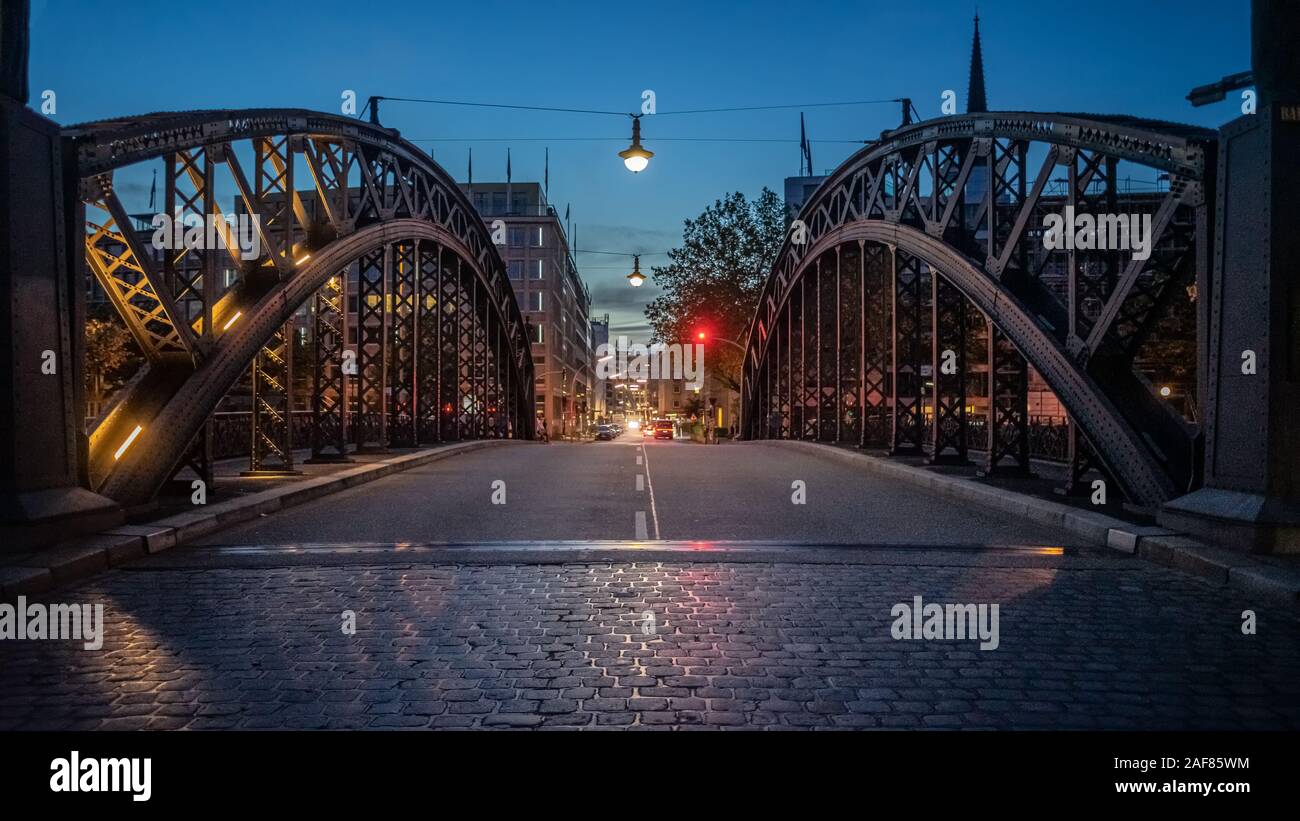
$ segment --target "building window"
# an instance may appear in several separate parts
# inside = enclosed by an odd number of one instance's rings
[[[540,225],[536,227],[536,232],[533,243],[535,247],[544,247],[544,227]]]
[[[536,280],[541,280],[545,278],[544,267],[544,260],[540,259],[532,260],[532,278]]]
[[[525,229],[516,227],[508,229],[508,246],[512,248],[524,247],[525,243]]]
[[[508,273],[510,279],[522,279],[524,274],[524,265],[525,261],[520,259],[512,259],[508,261]]]
[[[544,344],[544,326],[540,324],[533,325],[534,334],[532,342],[539,344]]]
[[[500,215],[506,210],[506,201],[505,192],[502,191],[492,192],[492,215]]]
[[[476,210],[480,213],[484,213],[487,206],[487,202],[486,195],[482,192],[476,192],[473,196],[473,203]]]
[[[539,312],[544,311],[543,292],[541,291],[533,291],[529,293],[529,310]]]

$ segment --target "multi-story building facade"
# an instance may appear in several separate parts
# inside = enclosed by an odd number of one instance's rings
[[[463,184],[462,188],[490,229],[499,220],[504,228],[504,244],[497,248],[505,262],[522,313],[530,326],[536,384],[535,389],[536,413],[545,422],[549,436],[579,435],[592,425],[596,416],[595,381],[590,314],[590,294],[569,251],[566,231],[554,208],[547,203],[541,184],[533,182]]]
[[[683,379],[660,378],[662,379],[650,379],[646,384],[649,404],[657,418],[686,418],[691,400],[699,394]]]
[[[827,177],[820,175],[815,176],[804,176],[788,177],[784,179],[784,202],[788,221],[792,221],[797,217],[804,204],[810,199]]]
[[[604,378],[605,371],[598,366],[597,360],[593,358],[593,367],[595,371],[593,375],[592,403],[592,412],[594,420],[601,423],[610,421],[611,398],[609,393],[613,388],[611,380]],[[591,319],[590,324],[590,339],[593,352],[598,351],[609,344],[610,316],[606,314],[600,319]]]
[[[715,374],[706,369],[702,392],[704,412],[712,416],[714,426],[720,431],[734,431],[739,428],[740,394]]]

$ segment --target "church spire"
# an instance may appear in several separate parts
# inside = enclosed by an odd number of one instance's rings
[[[974,32],[970,65],[970,70],[967,99],[967,113],[979,113],[988,111],[985,89],[984,74],[979,27],[979,17],[977,11],[974,20]]]

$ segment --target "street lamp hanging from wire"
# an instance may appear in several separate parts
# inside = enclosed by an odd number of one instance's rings
[[[617,153],[623,160],[626,168],[633,173],[639,173],[647,167],[650,159],[655,154],[641,146],[640,121],[640,115],[633,115],[632,141],[630,146],[625,150]]]
[[[634,255],[634,269],[626,278],[633,287],[640,287],[644,282],[646,278],[639,270],[639,255]]]

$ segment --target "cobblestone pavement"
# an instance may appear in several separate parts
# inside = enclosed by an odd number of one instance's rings
[[[453,728],[713,729],[724,728],[1300,728],[1300,631],[1293,613],[1264,606],[1174,571],[1130,560],[1034,565],[1013,561],[962,565],[930,555],[926,564],[806,563],[791,562],[631,562],[482,565],[426,563],[116,571],[53,598],[67,602],[104,602],[107,631],[103,650],[86,652],[77,641],[0,641],[0,729]],[[891,607],[919,595],[927,602],[1000,604],[1000,647],[983,652],[971,641],[897,641],[890,637]],[[1247,608],[1258,612],[1258,635],[1242,635],[1241,618]],[[340,613],[356,612],[356,634],[344,635]],[[645,611],[655,613],[655,635],[643,634]]]

